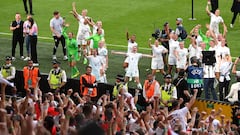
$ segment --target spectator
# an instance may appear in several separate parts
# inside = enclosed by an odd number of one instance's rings
[[[189,110],[192,106],[194,103],[195,102],[198,90],[196,89],[194,89],[194,93],[189,102],[186,106],[187,107],[185,107],[181,109],[179,109],[179,104],[177,100],[173,102],[172,109],[173,107],[173,111],[169,114],[168,119],[170,118],[171,119],[170,122],[171,127],[173,128],[178,124],[177,121],[178,120],[179,120],[180,128],[182,131],[186,131],[187,123],[186,119],[185,118],[185,117]]]
[[[50,70],[47,80],[48,80],[48,83],[50,87],[50,92],[55,93],[59,93],[59,92],[63,93],[65,92],[64,87],[67,81],[67,78],[65,70],[61,69],[59,65],[60,65],[60,62],[56,61],[58,60],[53,60],[52,63],[53,69]]]
[[[63,60],[67,60],[68,58],[66,54],[65,38],[63,37],[62,33],[62,29],[65,24],[64,20],[60,15],[59,11],[54,11],[53,14],[54,17],[50,20],[50,27],[53,37],[55,44],[54,48],[53,49],[53,55],[52,59],[57,59],[56,54],[59,43],[60,42],[61,42],[64,56],[63,59]]]
[[[15,56],[15,51],[17,43],[19,43],[20,49],[20,58],[23,59],[24,59],[23,52],[23,45],[24,41],[23,32],[23,23],[25,23],[21,20],[21,16],[20,13],[16,13],[15,18],[14,22],[13,20],[12,23],[10,25],[10,30],[13,31],[12,42],[12,60],[14,61],[16,59]]]

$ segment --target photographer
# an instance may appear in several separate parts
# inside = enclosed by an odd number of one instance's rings
[[[188,75],[187,78],[187,82],[189,87],[191,91],[191,94],[193,94],[193,90],[196,89],[198,89],[198,92],[197,97],[200,97],[201,95],[202,90],[203,86],[203,69],[204,68],[200,67],[199,60],[195,56],[191,58],[191,63],[192,65],[188,67],[186,71]]]

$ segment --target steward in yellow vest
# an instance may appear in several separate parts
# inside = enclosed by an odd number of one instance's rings
[[[163,84],[160,88],[161,94],[161,100],[162,104],[160,105],[168,105],[166,106],[170,107],[172,106],[172,102],[177,99],[177,92],[176,88],[172,83],[171,85],[172,80],[172,76],[169,74],[168,74],[164,76],[164,86]]]
[[[0,75],[1,79],[0,82],[3,83],[7,83],[6,89],[11,89],[11,92],[7,90],[6,93],[6,94],[10,94],[14,96],[16,96],[17,89],[16,88],[14,85],[14,82],[16,70],[14,66],[12,64],[12,58],[10,56],[6,56],[5,59],[5,63],[0,69],[1,69],[0,71]]]
[[[53,69],[50,70],[48,77],[48,80],[47,78],[50,88],[50,92],[57,93],[61,91],[62,92],[64,92],[64,89],[63,88],[67,81],[66,73],[64,69],[63,71],[59,66],[60,64],[61,63],[56,60],[53,60],[52,63],[53,65]]]
[[[1,70],[1,74],[3,78],[11,82],[13,82],[15,77],[16,70],[14,66],[12,66],[11,59],[11,57],[10,56],[6,56],[5,59],[5,63],[2,67]]]
[[[117,75],[116,80],[116,81],[113,88],[112,95],[113,99],[117,98],[120,90],[123,86],[124,84],[124,76],[120,75]]]

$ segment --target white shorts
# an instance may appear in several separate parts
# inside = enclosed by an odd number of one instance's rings
[[[90,49],[93,49],[93,40],[90,40]]]
[[[81,35],[77,35],[77,41],[78,45],[87,45],[87,41],[84,39],[83,39]]]
[[[151,69],[163,69],[164,67],[164,62],[161,60],[152,60],[151,63]]]
[[[137,69],[131,70],[127,69],[125,76],[128,77],[139,77],[139,70]]]
[[[87,41],[85,40],[77,40],[78,45],[87,45]]]
[[[181,69],[185,69],[185,65],[187,64],[182,63],[178,63],[177,61],[176,68]]]
[[[168,64],[171,65],[176,65],[176,61],[177,61],[175,57],[173,57],[169,56],[168,59]]]

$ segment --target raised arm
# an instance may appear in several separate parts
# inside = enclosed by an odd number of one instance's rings
[[[152,48],[152,42],[151,44],[152,38],[149,38],[148,43],[149,47]]]
[[[227,32],[228,32],[227,27],[224,22],[222,22],[223,28],[223,36],[225,39]]]
[[[78,14],[77,10],[76,9],[76,5],[74,1],[72,4],[72,10],[74,14]]]
[[[67,32],[66,32],[69,25],[67,23],[63,29],[62,34],[66,40],[67,38],[68,40],[68,37]]]
[[[126,36],[127,42],[129,39],[129,34],[127,30],[126,32]]]
[[[190,109],[195,102],[198,91],[197,89],[194,89],[194,94],[191,98],[189,102],[186,107],[190,110]]]
[[[232,72],[234,74],[238,73],[237,72],[237,69],[236,68],[238,63],[240,59],[238,58],[237,57],[233,65]]]
[[[147,54],[142,54],[142,57],[153,58],[154,56]]]
[[[111,53],[114,54],[122,55],[126,55],[128,54],[124,52],[120,52],[112,50]]]
[[[209,9],[209,7],[210,3],[207,3],[206,7],[206,11],[209,16],[211,13]]]

